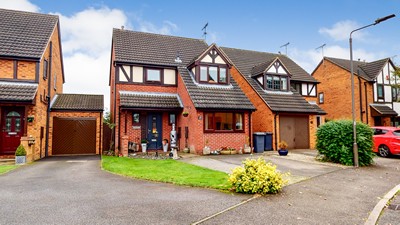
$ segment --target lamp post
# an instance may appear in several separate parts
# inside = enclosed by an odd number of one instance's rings
[[[358,148],[358,146],[356,140],[356,128],[355,107],[355,99],[354,94],[355,96],[354,87],[355,86],[354,81],[353,60],[352,41],[352,34],[355,32],[365,28],[379,24],[379,23],[392,18],[395,17],[395,13],[390,15],[386,16],[385,17],[376,19],[374,23],[373,23],[351,31],[349,40],[350,48],[350,60],[351,80],[351,87],[352,107],[352,112],[353,132],[353,147],[354,165],[355,167],[359,167]]]

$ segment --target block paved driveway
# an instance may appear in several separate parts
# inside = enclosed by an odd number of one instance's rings
[[[207,189],[177,186],[169,184],[131,179],[111,174],[100,169],[100,156],[95,156],[78,157],[53,157],[42,160],[0,176],[0,224],[190,224],[218,211],[229,207],[251,197],[247,195],[229,194]]]

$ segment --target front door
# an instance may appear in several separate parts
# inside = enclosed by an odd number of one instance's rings
[[[158,149],[162,149],[162,118],[161,114],[157,113],[149,113],[147,117],[147,123],[148,131],[147,135],[148,145],[148,149],[154,149],[152,150]]]
[[[3,107],[1,122],[1,139],[0,154],[14,154],[16,150],[20,143],[20,140],[24,132],[23,130],[24,128],[24,107]]]

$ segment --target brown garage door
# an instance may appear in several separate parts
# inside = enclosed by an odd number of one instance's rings
[[[68,154],[96,154],[96,118],[66,118],[54,117],[53,122],[53,134],[52,151],[53,155]]]
[[[308,116],[284,116],[280,115],[280,139],[286,141],[289,149],[309,149],[309,137]]]

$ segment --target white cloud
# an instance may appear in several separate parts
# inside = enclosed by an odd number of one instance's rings
[[[168,35],[172,34],[174,32],[178,31],[179,29],[177,25],[170,21],[163,21],[163,23],[161,27],[159,27],[148,21],[144,20],[140,17],[138,16],[134,16],[135,21],[139,24],[139,31],[152,33]]]
[[[304,69],[308,72],[311,73],[316,67],[322,59],[322,54],[321,50],[317,51],[315,49],[307,50],[300,50],[296,48],[292,48],[289,53],[289,57],[293,59],[297,63]],[[353,49],[353,60],[364,60],[368,62],[374,61],[380,59],[387,57],[387,53],[383,52],[368,52],[367,50],[359,48],[361,49]],[[324,56],[345,59],[350,59],[349,50],[348,48],[344,48],[338,45],[331,46],[326,46],[324,49]]]
[[[126,27],[128,26],[127,18],[123,11],[116,9],[110,9],[107,7],[102,7],[100,8],[89,8],[83,11],[81,11],[71,16],[67,16],[57,13],[60,17],[61,34],[62,36],[64,54],[69,54],[77,52],[85,52],[85,53],[93,56],[97,56],[105,51],[110,51],[111,40],[112,36],[112,28],[120,28],[122,25]]]
[[[25,11],[32,12],[39,12],[40,10],[41,9],[37,6],[31,3],[27,0],[0,0],[0,8],[8,9]]]
[[[360,27],[361,27],[357,22],[349,20],[344,20],[346,21],[340,21],[336,23],[331,27],[333,28],[323,28],[319,29],[319,33],[327,35],[332,38],[336,41],[339,41],[348,40],[350,36],[350,32]],[[352,34],[353,39],[357,39],[362,40],[365,38],[366,34],[364,31],[358,31]]]

